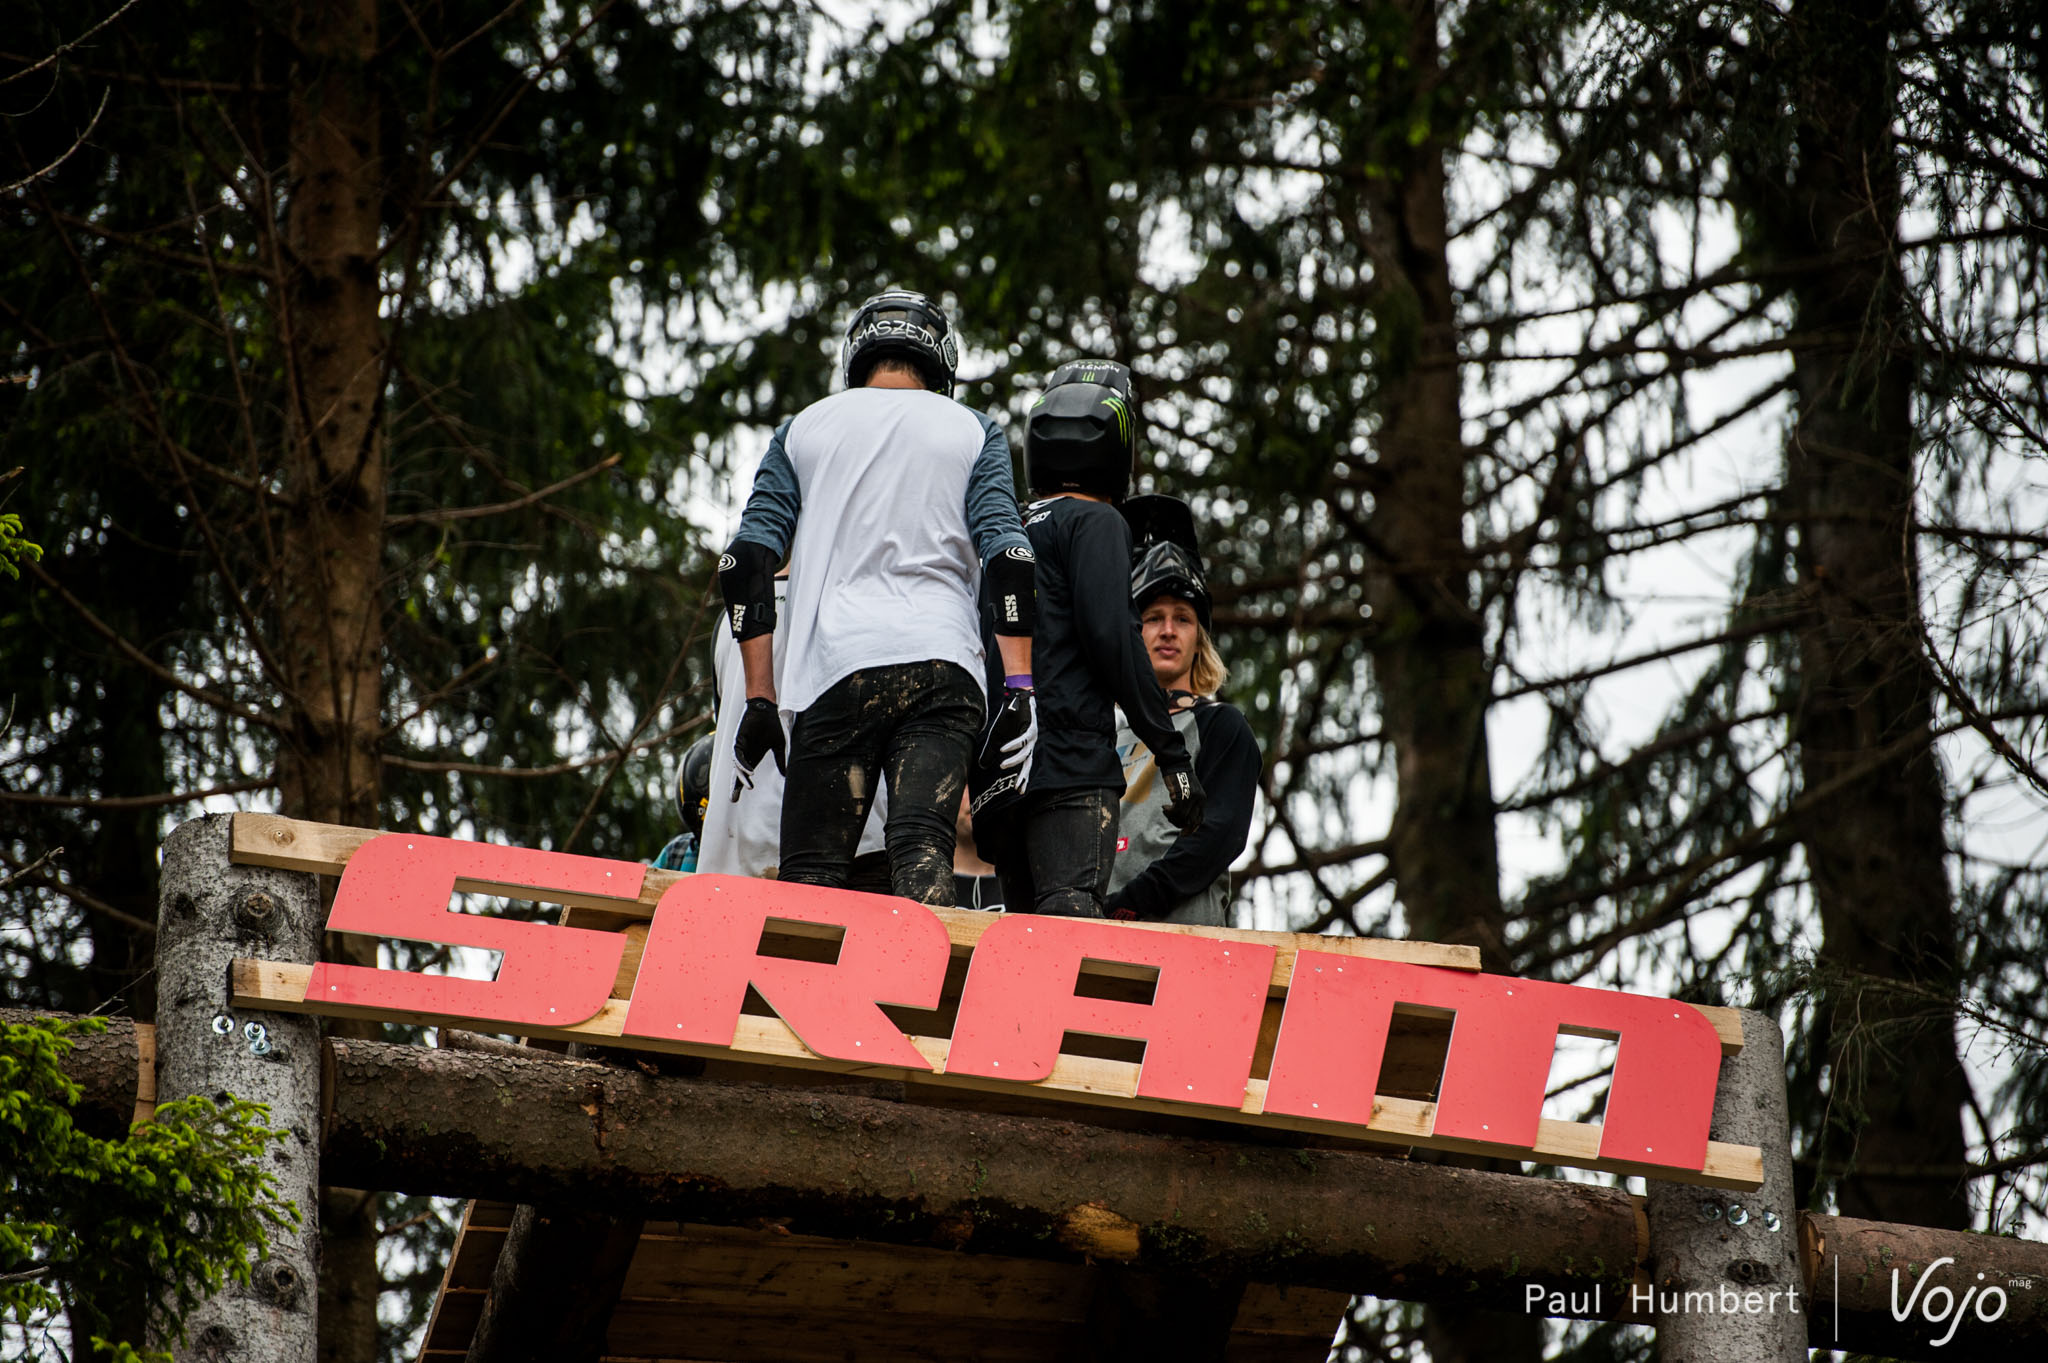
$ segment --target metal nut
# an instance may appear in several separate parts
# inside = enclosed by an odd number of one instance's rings
[[[1774,1233],[1779,1231],[1782,1227],[1782,1218],[1774,1211],[1765,1211],[1761,1218],[1765,1231]]]
[[[259,1057],[270,1054],[273,1049],[271,1043],[266,1039],[260,1038],[250,1043],[249,1048],[251,1054]]]
[[[1750,1218],[1749,1212],[1741,1204],[1730,1204],[1727,1213],[1727,1220],[1729,1224],[1739,1226],[1747,1223]]]
[[[225,1014],[217,1014],[212,1018],[211,1029],[217,1035],[226,1036],[233,1032],[234,1026],[232,1018]]]
[[[252,1043],[263,1040],[267,1037],[267,1030],[261,1022],[250,1021],[243,1024],[242,1032],[245,1039]]]
[[[1699,1211],[1700,1218],[1705,1221],[1718,1221],[1722,1215],[1721,1205],[1716,1202],[1709,1200],[1700,1202]]]

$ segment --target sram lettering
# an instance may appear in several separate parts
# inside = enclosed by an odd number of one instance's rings
[[[690,875],[673,880],[649,909],[639,864],[388,833],[364,841],[346,861],[328,923],[330,931],[495,950],[503,955],[495,980],[332,964],[237,963],[236,1005],[445,1023],[770,1064],[877,1073],[931,1085],[1030,1092],[1046,1100],[1095,1103],[1650,1174],[1690,1173],[1729,1187],[1755,1186],[1762,1169],[1755,1151],[1708,1141],[1723,1038],[1701,1010],[1665,999],[1376,958],[1369,944],[1266,934],[931,910],[908,900],[737,877]],[[1601,1125],[1545,1122],[1541,1108],[1559,1033],[1613,1038],[1617,1052]],[[1383,1097],[1375,1090],[1403,1013],[1450,1020],[1434,1102]],[[454,893],[481,892],[608,911],[613,922],[647,920],[637,969],[624,971],[625,934],[451,911]]]

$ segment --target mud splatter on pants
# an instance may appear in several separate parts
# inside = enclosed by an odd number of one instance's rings
[[[966,670],[946,661],[927,661],[862,669],[839,681],[797,717],[792,732],[780,831],[780,879],[844,888],[876,788],[886,779],[891,794],[885,833],[894,892],[930,905],[951,906],[954,898],[952,865],[957,812],[965,785],[968,759],[984,718],[983,692]]]

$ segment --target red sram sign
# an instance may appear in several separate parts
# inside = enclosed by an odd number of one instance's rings
[[[980,918],[949,1038],[907,1035],[882,1009],[941,1010],[957,934],[939,914],[904,899],[733,877],[682,876],[658,897],[631,986],[614,998],[629,940],[620,933],[451,912],[453,893],[475,891],[645,915],[639,864],[401,834],[372,836],[348,856],[328,923],[329,930],[502,952],[493,981],[332,964],[237,963],[237,1005],[477,1025],[492,1030],[887,1075],[934,1084],[1033,1091],[1047,1099],[1103,1103],[1740,1186],[1761,1181],[1755,1151],[1708,1141],[1724,1037],[1701,1010],[1669,1000],[1401,962],[1306,946],[1281,953],[1268,935],[1209,930],[1155,931],[1123,924],[1015,915]],[[1545,1121],[1542,1108],[1559,1031],[1617,1039],[1603,1124]],[[1452,1018],[1450,1041],[1434,1103],[1382,1097],[1375,1090],[1397,1012]],[[764,938],[793,929],[838,939],[836,960],[798,960],[764,952]],[[1142,1041],[1137,1064],[1062,1055],[1068,1033]],[[1076,987],[1086,971],[1150,978],[1150,999],[1140,1002],[1082,995]],[[1260,1037],[1270,1002],[1281,1010],[1277,1036]],[[750,988],[775,1016],[745,1012]]]

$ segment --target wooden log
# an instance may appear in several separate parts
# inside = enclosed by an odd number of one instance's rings
[[[320,1121],[322,1045],[316,1019],[239,1011],[228,1000],[229,962],[252,950],[299,963],[316,960],[324,918],[316,880],[310,874],[230,864],[231,816],[210,816],[181,824],[164,843],[158,932],[157,1089],[164,1102],[192,1095],[236,1097],[269,1106],[269,1124],[288,1132],[283,1142],[269,1151],[263,1163],[284,1198],[296,1204],[304,1217],[298,1229],[273,1233],[269,1257],[255,1265],[250,1283],[232,1284],[197,1305],[187,1318],[185,1340],[154,1342],[178,1360],[262,1360],[266,1363],[315,1363],[317,1352],[316,1276],[319,1260]]]
[[[1119,1253],[1144,1271],[1240,1274],[1257,1280],[1514,1305],[1532,1264],[1582,1284],[1626,1285],[1636,1259],[1636,1216],[1625,1193],[1558,1182],[1410,1166],[1348,1151],[1294,1150],[1099,1130],[1075,1123],[931,1109],[827,1092],[668,1078],[557,1058],[525,1060],[337,1040],[327,1146],[331,1176],[378,1186],[724,1224],[789,1217],[792,1231],[1065,1260]],[[1507,1220],[1527,1233],[1500,1234]]]
[[[1742,1020],[1748,1043],[1740,1053],[1723,1059],[1714,1105],[1712,1132],[1721,1139],[1756,1147],[1763,1153],[1763,1186],[1747,1193],[1719,1195],[1669,1182],[1650,1181],[1646,1209],[1650,1241],[1648,1316],[1656,1322],[1660,1356],[1676,1363],[1806,1363],[1810,1314],[1798,1251],[1786,1077],[1777,1022],[1762,1013],[1744,1012]]]
[[[2048,1248],[2040,1240],[1976,1234],[1827,1215],[1802,1215],[1800,1239],[1803,1266],[1813,1304],[1812,1339],[1875,1355],[1905,1359],[2023,1359],[2048,1357]]]
[[[1627,1314],[1629,1287],[1647,1251],[1635,1200],[1619,1189],[1391,1161],[1349,1151],[1289,1149],[1100,1129],[1070,1122],[923,1107],[837,1092],[652,1076],[554,1056],[508,1057],[349,1041],[332,1042],[325,1155],[332,1177],[363,1186],[441,1195],[562,1204],[726,1224],[785,1217],[797,1232],[1073,1261],[1083,1255],[1171,1273],[1248,1273],[1257,1281],[1523,1311],[1531,1285],[1600,1290],[1597,1318]],[[1802,1215],[1809,1344],[1933,1362],[1962,1357],[2028,1357],[2048,1345],[2048,1246],[2038,1241]],[[1891,1269],[1897,1268],[1901,1304],[1928,1265],[1947,1257],[1928,1285],[1997,1284],[2005,1298],[1995,1323],[1969,1319],[1945,1348],[1923,1318],[1893,1320]],[[85,1105],[118,1112],[134,1100],[119,1034],[82,1040],[79,1049],[112,1052],[104,1062],[74,1052]]]

